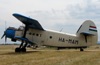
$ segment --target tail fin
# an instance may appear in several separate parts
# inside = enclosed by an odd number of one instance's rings
[[[96,45],[98,37],[98,33],[96,25],[90,20],[86,20],[80,27],[77,32],[76,35],[81,36],[83,35],[86,42],[87,43],[95,44],[93,43],[95,43]]]

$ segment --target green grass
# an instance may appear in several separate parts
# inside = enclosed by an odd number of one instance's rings
[[[58,51],[54,49],[50,50],[45,48],[43,51],[43,49],[39,49],[34,51],[31,49],[27,49],[29,50],[25,53],[16,53],[15,54],[14,49],[16,46],[12,45],[4,45],[0,46],[0,65],[100,65],[100,51],[99,47],[98,49],[95,47],[91,47],[87,49],[83,52],[81,52],[78,50],[71,50],[65,49],[67,50],[62,50]]]

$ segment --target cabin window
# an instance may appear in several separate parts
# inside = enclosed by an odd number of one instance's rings
[[[50,36],[50,39],[52,39],[52,36]]]
[[[28,34],[31,35],[31,33]]]
[[[35,33],[32,34],[35,35]]]
[[[36,36],[39,36],[39,34],[36,34]]]

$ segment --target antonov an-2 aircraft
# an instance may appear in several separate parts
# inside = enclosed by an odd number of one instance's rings
[[[95,24],[90,20],[86,20],[79,28],[76,33],[77,34],[71,34],[65,33],[54,31],[47,30],[42,27],[37,20],[33,19],[30,18],[16,13],[15,13],[12,15],[24,24],[26,25],[24,27],[22,26],[17,29],[13,27],[10,27],[5,30],[3,36],[1,37],[2,39],[5,35],[5,39],[8,38],[9,38],[13,41],[15,42],[17,41],[21,41],[21,42],[20,46],[15,49],[15,52],[26,52],[26,48],[27,44],[30,44],[37,47],[40,46],[51,46],[59,48],[57,49],[66,48],[78,48],[81,50],[79,51],[84,51],[84,48],[87,48],[88,46],[95,45],[97,43],[98,37],[97,28]]]

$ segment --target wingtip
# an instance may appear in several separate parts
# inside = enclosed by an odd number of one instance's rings
[[[14,13],[11,15],[16,16],[21,15],[17,13]]]

